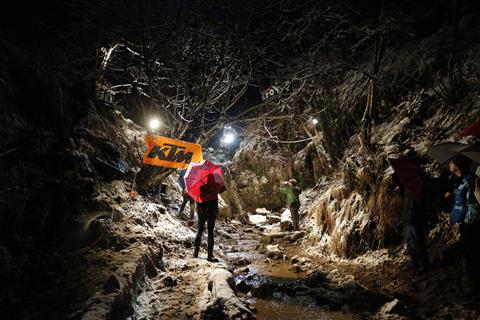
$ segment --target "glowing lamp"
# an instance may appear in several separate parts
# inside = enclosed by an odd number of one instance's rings
[[[227,144],[233,143],[235,140],[235,135],[231,133],[227,133],[223,138],[223,142]]]
[[[157,130],[160,126],[160,120],[157,118],[152,118],[151,120],[150,118],[149,124],[149,128],[152,130]]]

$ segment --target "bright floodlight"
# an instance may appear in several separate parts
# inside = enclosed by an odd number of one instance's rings
[[[313,118],[312,121],[313,125],[317,125],[318,124],[318,120],[315,118]]]
[[[224,143],[229,144],[233,142],[234,142],[235,138],[235,135],[232,133],[227,133],[224,137],[223,139]]]
[[[158,118],[152,118],[151,120],[150,118],[149,125],[150,129],[155,130],[159,128],[160,126],[160,122]]]

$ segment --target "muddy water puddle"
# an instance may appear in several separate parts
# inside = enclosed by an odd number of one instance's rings
[[[340,312],[326,311],[315,305],[309,305],[299,304],[298,301],[288,299],[272,300],[256,299],[255,306],[257,310],[256,316],[258,320],[288,320],[292,319],[315,320],[344,320],[351,319],[353,318]]]
[[[252,297],[251,293],[243,295],[256,309],[256,316],[258,320],[273,320],[277,319],[282,320],[298,319],[309,320],[338,320],[355,319],[352,316],[341,312],[331,311],[320,306],[316,302],[310,295],[299,292],[293,293],[289,292],[302,285],[302,280],[307,276],[307,272],[293,272],[291,264],[289,260],[277,260],[271,261],[257,251],[257,247],[259,243],[258,239],[246,239],[244,240],[237,240],[235,247],[235,252],[228,253],[227,256],[230,261],[237,261],[242,258],[249,261],[248,268],[248,272],[235,277],[237,283],[243,281],[250,287],[258,287],[266,284],[270,284],[275,288],[273,293],[264,298]],[[289,257],[294,251],[288,250]]]

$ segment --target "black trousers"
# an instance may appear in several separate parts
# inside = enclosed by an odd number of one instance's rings
[[[202,235],[204,230],[205,224],[207,221],[208,237],[208,257],[213,256],[214,238],[214,231],[215,221],[218,214],[218,200],[214,200],[206,202],[197,204],[198,226],[195,241],[195,247],[198,248],[200,247]]]
[[[478,221],[471,224],[463,224],[461,230],[461,243],[466,264],[467,274],[471,287],[478,293],[480,293],[480,257],[478,251],[478,245],[480,241],[480,222]]]
[[[294,231],[298,231],[299,229],[299,213],[300,203],[298,202],[293,202],[295,203],[290,203],[288,206],[289,210],[290,210],[293,227]]]

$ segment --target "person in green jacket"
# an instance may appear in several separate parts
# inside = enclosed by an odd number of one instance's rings
[[[290,211],[293,224],[294,231],[299,231],[299,214],[300,202],[299,197],[301,190],[297,187],[297,183],[295,179],[290,179],[290,180],[282,182],[282,185],[279,190],[282,193],[286,195],[287,199],[287,205]]]

